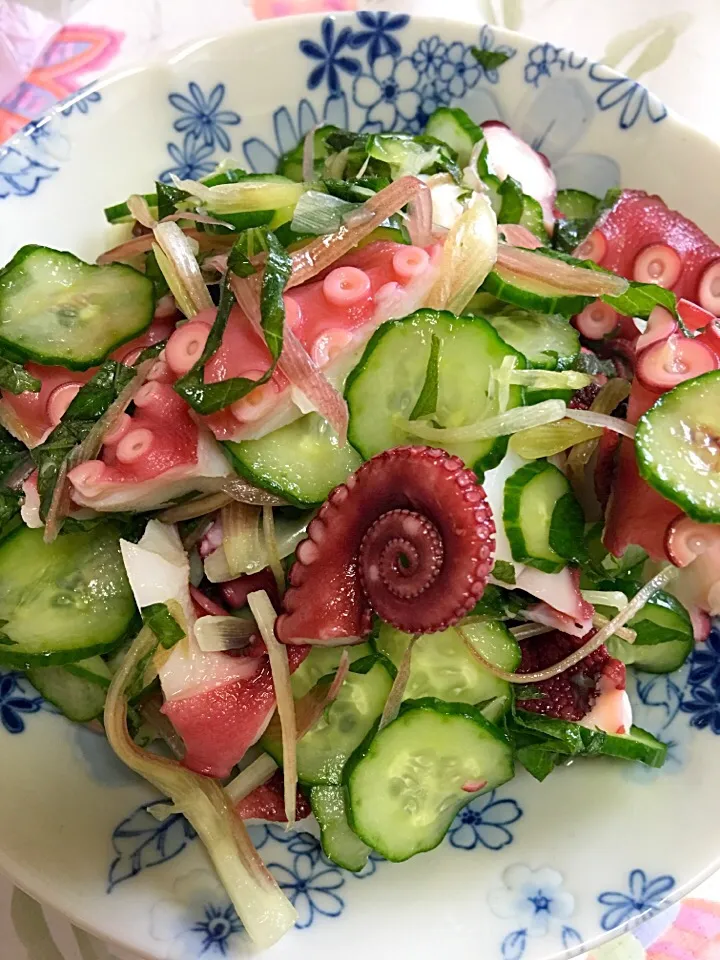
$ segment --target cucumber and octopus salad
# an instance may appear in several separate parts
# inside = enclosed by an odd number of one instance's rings
[[[398,862],[438,846],[461,807],[524,771],[540,781],[580,756],[663,766],[667,746],[633,724],[626,668],[665,674],[680,668],[720,607],[720,246],[690,221],[641,189],[614,190],[602,198],[558,186],[548,162],[499,121],[477,125],[461,109],[441,108],[421,135],[359,134],[329,126],[313,130],[267,174],[251,174],[225,161],[209,178],[163,183],[104,210],[116,243],[90,265],[69,252],[25,245],[0,272],[0,621],[0,664],[21,671],[69,720],[101,727],[118,756],[169,799],[199,833],[250,937],[267,947],[295,923],[295,910],[255,854],[244,821],[316,819],[327,859],[358,872],[372,852]]]

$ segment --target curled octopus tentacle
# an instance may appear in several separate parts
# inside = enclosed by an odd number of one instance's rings
[[[460,459],[440,449],[413,446],[391,449],[369,460],[345,482],[335,489],[308,528],[308,537],[299,545],[276,629],[280,640],[287,643],[311,642],[330,643],[362,638],[370,631],[372,612],[404,632],[421,634],[445,629],[464,617],[483,594],[493,560],[495,527],[484,490]]]

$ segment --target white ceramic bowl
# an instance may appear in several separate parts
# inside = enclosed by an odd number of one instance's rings
[[[324,119],[355,128],[420,130],[428,114],[440,103],[460,104],[478,121],[499,116],[551,159],[561,184],[600,193],[616,183],[657,193],[720,237],[719,149],[672,116],[638,84],[566,50],[500,30],[424,18],[367,12],[324,19],[315,16],[264,23],[242,33],[196,45],[163,63],[117,77],[73,97],[0,150],[0,263],[23,243],[41,242],[93,258],[106,243],[102,207],[150,186],[156,177],[204,175],[227,153],[254,170],[266,170],[311,127]],[[670,757],[663,771],[650,772],[597,759],[558,770],[543,785],[522,774],[495,793],[471,802],[436,851],[398,866],[375,860],[357,877],[325,863],[311,834],[253,827],[262,853],[300,912],[298,928],[270,952],[273,957],[490,958],[511,959],[570,956],[686,893],[715,867],[720,846],[720,820],[713,814],[720,781],[720,639],[714,638],[680,672],[669,677],[639,676],[631,682],[636,721],[670,744]],[[21,676],[0,669],[0,864],[21,886],[103,937],[152,958],[182,960],[247,954],[250,947],[189,826],[177,817],[160,824],[145,811],[154,791],[119,765],[100,736],[67,723],[48,709]],[[497,70],[485,72],[471,55],[472,45],[505,52],[509,57]]]

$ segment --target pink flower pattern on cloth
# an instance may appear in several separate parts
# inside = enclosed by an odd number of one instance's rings
[[[258,19],[266,19],[313,12],[327,12],[350,11],[357,9],[356,0],[252,0],[251,5],[254,16]]]

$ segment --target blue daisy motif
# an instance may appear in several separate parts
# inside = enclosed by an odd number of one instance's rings
[[[335,917],[339,916],[344,908],[344,902],[337,892],[344,885],[345,880],[341,872],[320,859],[317,860],[307,853],[301,853],[294,856],[292,868],[274,863],[268,865],[298,913],[297,928],[304,929],[310,927],[316,916]]]
[[[717,630],[712,630],[705,643],[697,646],[692,653],[689,680],[690,685],[708,684],[714,689],[720,689],[720,635]]]
[[[683,700],[681,707],[682,712],[691,714],[690,724],[697,729],[710,728],[714,734],[720,735],[720,699],[717,691],[709,690],[702,686],[692,687],[691,699]]]
[[[464,97],[468,90],[476,86],[482,74],[482,68],[472,53],[471,48],[460,42],[455,42],[449,45],[445,58],[439,69],[438,74],[439,79],[446,89],[450,97],[457,99]]]
[[[447,46],[437,34],[420,40],[417,47],[410,57],[421,74],[428,75],[434,77],[442,64],[446,55],[447,50]]]
[[[644,870],[634,868],[628,876],[628,893],[617,891],[606,891],[599,895],[598,902],[607,908],[602,917],[601,924],[604,930],[609,931],[625,923],[633,917],[657,909],[665,895],[675,886],[675,879],[670,875],[662,875],[650,880]]]
[[[596,99],[597,106],[603,111],[620,108],[619,127],[624,130],[632,128],[643,115],[653,123],[661,122],[667,115],[667,109],[639,83],[631,79],[607,75],[607,68],[600,64],[593,64],[590,68],[589,75],[591,79],[605,86],[605,88]]]
[[[501,44],[495,46],[495,40],[494,33],[488,25],[484,25],[480,31],[479,44],[480,49],[505,54],[508,60],[515,56],[517,52],[516,48]],[[487,69],[480,68],[489,82],[495,85],[499,80],[498,68]]]
[[[549,43],[534,46],[528,53],[528,59],[524,69],[525,82],[537,87],[542,77],[551,77],[553,68],[557,65],[562,67],[561,55],[563,50]]]
[[[356,18],[365,29],[354,33],[350,42],[352,48],[357,50],[367,45],[367,54],[370,67],[381,56],[387,54],[398,57],[401,52],[401,44],[392,33],[401,30],[409,23],[410,17],[404,14],[392,14],[385,12],[374,13],[367,11],[359,11]]]
[[[173,125],[175,130],[190,136],[212,150],[216,145],[225,152],[231,151],[230,137],[224,127],[238,125],[242,118],[234,111],[220,109],[226,90],[224,83],[218,83],[206,97],[197,83],[189,82],[188,95],[177,93],[171,93],[168,98],[172,106],[183,115]]]
[[[246,140],[243,149],[247,163],[254,172],[271,172],[276,169],[279,158],[284,154],[293,149],[304,136],[319,123],[317,112],[309,100],[303,98],[299,103],[295,119],[286,106],[277,109],[273,115],[273,125],[276,144],[271,145],[256,137]],[[348,127],[348,108],[346,95],[342,93],[336,95],[330,95],[326,100],[322,118],[323,124],[336,126],[343,129]]]
[[[524,813],[516,801],[508,798],[496,799],[497,790],[492,792],[473,801],[459,812],[448,834],[451,845],[459,849],[472,850],[479,845],[492,850],[499,850],[513,842],[513,836],[508,826],[518,821]]]
[[[42,697],[29,695],[23,685],[23,675],[16,672],[0,672],[0,722],[6,731],[11,734],[21,734],[25,729],[25,722],[23,718],[26,715],[39,712],[43,702]]]
[[[29,196],[35,193],[40,182],[51,177],[60,168],[55,165],[51,165],[32,158],[13,147],[0,148],[0,201],[10,196]]]
[[[167,148],[169,154],[175,165],[166,169],[159,175],[159,179],[165,182],[169,182],[172,173],[181,179],[197,179],[212,172],[217,165],[212,159],[214,147],[203,142],[189,132],[183,139],[182,146],[172,143],[168,143]]]
[[[322,44],[310,39],[301,40],[299,46],[300,51],[309,58],[318,62],[309,75],[307,83],[308,89],[314,90],[326,79],[331,94],[340,93],[340,72],[344,72],[352,76],[359,74],[361,69],[360,61],[343,53],[346,48],[351,49],[352,29],[348,26],[343,27],[336,35],[334,20],[326,16],[321,25]]]
[[[176,881],[173,886],[173,899],[156,903],[151,910],[150,931],[155,940],[167,945],[167,955],[176,960],[196,960],[200,957],[210,960],[239,955],[243,928],[235,909],[217,878],[206,869],[197,869]]]
[[[421,96],[417,89],[420,78],[417,68],[408,56],[397,60],[387,55],[378,58],[375,62],[372,73],[362,75],[356,78],[353,89],[353,94],[356,104],[366,109],[366,121],[362,129],[377,132],[384,130],[403,129],[416,117],[421,103]]]

